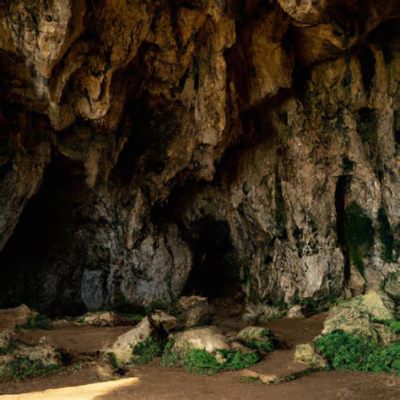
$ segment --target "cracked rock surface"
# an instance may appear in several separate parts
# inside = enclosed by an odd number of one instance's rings
[[[0,307],[10,307],[24,302],[46,311],[72,313],[129,305],[145,305],[155,302],[172,303],[184,291],[214,297],[231,286],[252,304],[291,305],[309,299],[322,300],[343,294],[357,295],[380,287],[400,269],[400,9],[398,0],[319,0],[238,1],[228,0],[76,0],[0,1]]]

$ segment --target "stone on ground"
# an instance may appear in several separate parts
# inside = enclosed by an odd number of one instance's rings
[[[78,319],[79,323],[84,325],[97,326],[115,326],[125,324],[127,321],[116,313],[111,311],[104,311],[102,312],[91,312],[84,315]]]
[[[337,330],[343,331],[348,333],[366,336],[374,339],[382,343],[387,343],[396,338],[389,328],[383,325],[382,322],[394,319],[394,303],[384,294],[373,291],[369,291],[368,293],[340,303],[331,310],[324,324],[323,335],[330,333]]]
[[[272,332],[268,329],[263,327],[255,326],[248,326],[237,333],[237,339],[245,344],[246,346],[260,350],[264,350],[269,351],[274,348],[274,336]]]
[[[295,355],[294,357],[295,361],[300,362],[306,364],[312,368],[323,368],[327,366],[326,360],[319,354],[317,352],[313,344],[314,343],[307,343],[305,344],[300,344],[296,346],[295,351]]]
[[[294,305],[288,310],[287,314],[287,318],[293,319],[300,318],[304,318],[304,316],[301,305]]]
[[[176,327],[178,323],[177,319],[173,316],[172,316],[161,310],[155,310],[151,316],[151,320],[154,326],[158,328],[163,328],[166,332],[170,332],[172,330]]]
[[[256,379],[265,384],[278,383],[281,378],[276,375],[272,374],[265,374],[249,369],[245,369],[240,372],[240,376],[244,378],[249,378]]]
[[[207,323],[210,318],[210,308],[207,297],[195,296],[182,296],[177,303],[177,307],[180,314],[180,319],[185,327],[189,328]]]
[[[145,317],[138,325],[124,334],[118,337],[114,344],[110,347],[103,350],[106,352],[114,354],[118,363],[125,364],[130,362],[132,358],[132,350],[137,344],[146,340],[149,338],[153,331],[153,328],[148,318],[149,317]]]
[[[14,308],[0,310],[0,330],[7,329],[13,329],[18,326],[28,323],[31,318],[32,318],[39,314],[23,304],[19,306]]]
[[[204,350],[210,353],[214,353],[220,349],[228,349],[230,347],[226,338],[218,328],[214,326],[210,326],[206,327],[192,328],[176,334],[171,337],[174,341],[174,345],[172,350],[182,356],[188,351],[192,349],[197,349]]]

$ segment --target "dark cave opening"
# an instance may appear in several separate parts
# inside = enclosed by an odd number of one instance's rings
[[[82,169],[80,163],[71,160],[61,155],[55,155],[44,174],[42,184],[38,192],[26,205],[21,215],[14,231],[0,255],[0,265],[3,270],[2,279],[0,283],[0,307],[12,307],[23,303],[42,311],[42,304],[48,303],[43,289],[45,284],[50,285],[40,278],[42,271],[54,261],[57,251],[52,251],[53,245],[57,243],[63,245],[64,229],[67,224],[71,209],[78,200],[85,196],[81,182]],[[56,311],[50,308],[51,313]]]
[[[190,242],[194,256],[193,261],[193,267],[188,280],[183,295],[198,295],[205,296],[211,299],[226,297],[234,297],[239,298],[241,293],[240,269],[231,239],[229,226],[226,221],[217,220],[210,216],[205,216],[194,223],[191,227],[191,235]]]

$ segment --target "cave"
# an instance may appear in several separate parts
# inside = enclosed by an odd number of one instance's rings
[[[184,290],[184,294],[189,295],[198,295],[213,299],[227,297],[235,297],[240,298],[241,291],[240,268],[230,236],[230,232],[229,225],[224,221],[215,219],[210,216],[205,216],[191,225],[191,245],[193,253],[193,266]]]
[[[70,314],[77,311],[66,306],[63,310],[57,308],[56,304],[45,305],[49,300],[42,297],[44,284],[40,277],[44,269],[51,268],[56,261],[57,257],[65,243],[65,235],[69,224],[73,219],[73,210],[86,196],[85,189],[83,184],[82,165],[67,158],[60,154],[55,154],[45,172],[37,194],[27,203],[15,229],[0,256],[0,264],[4,272],[0,285],[0,303],[2,307],[11,307],[23,303],[42,311],[52,314],[66,313]]]
[[[314,392],[329,400],[344,392],[349,399],[400,398],[396,375],[400,374],[400,175],[400,0],[245,0],[108,0],[44,1],[8,0],[0,4],[0,395],[38,389],[46,400],[46,389],[61,385],[122,383],[118,376],[126,374],[128,397],[155,400],[170,398],[241,399],[278,398],[312,398]],[[89,398],[122,398],[117,391],[111,390]],[[198,377],[228,371],[221,379]]]

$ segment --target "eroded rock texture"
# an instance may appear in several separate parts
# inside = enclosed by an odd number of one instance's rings
[[[398,1],[313,0],[244,1],[220,0],[0,1],[0,229],[1,305],[12,305],[23,301],[54,312],[77,312],[127,304],[142,305],[157,301],[172,302],[184,290],[215,297],[240,286],[250,303],[292,304],[310,298],[318,300],[343,294],[357,294],[380,286],[388,275],[399,270],[400,244],[400,6]]]

